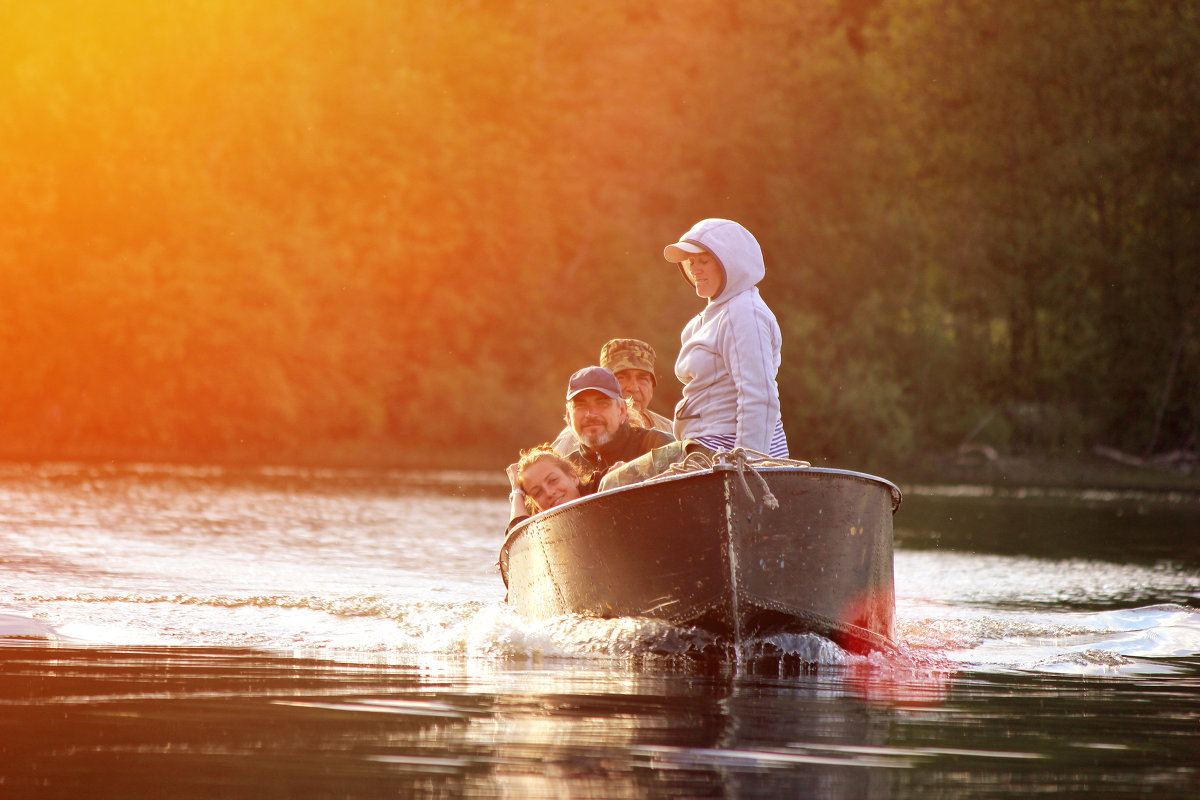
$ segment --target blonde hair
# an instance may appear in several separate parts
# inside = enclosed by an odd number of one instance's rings
[[[575,464],[561,455],[547,442],[521,451],[518,463],[518,478],[522,491],[525,491],[524,475],[527,468],[533,464],[543,460],[549,460],[563,472],[566,476],[575,480],[578,485],[582,486],[583,480],[579,471]],[[531,497],[525,496],[525,508],[532,514],[542,510]]]
[[[636,425],[648,429],[654,429],[654,423],[648,412],[644,413],[638,409],[632,397],[624,399],[626,409],[628,422],[632,425]]]

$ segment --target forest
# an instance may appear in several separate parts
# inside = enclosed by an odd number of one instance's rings
[[[702,217],[735,218],[759,237],[768,267],[761,291],[783,328],[782,409],[794,457],[849,468],[877,468],[972,445],[1007,453],[1087,453],[1098,445],[1140,457],[1198,449],[1200,414],[1200,0],[576,0],[570,4],[528,0],[46,0],[6,4],[0,31],[0,458],[502,467],[518,449],[552,438],[561,426],[565,381],[613,336],[646,339],[659,353],[655,409],[669,416],[680,389],[672,371],[681,329],[701,304],[661,250]]]

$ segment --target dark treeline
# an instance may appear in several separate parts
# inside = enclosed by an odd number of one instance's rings
[[[795,456],[861,469],[978,442],[1006,452],[1076,451],[1100,444],[1139,454],[1196,446],[1200,400],[1200,0],[860,0],[626,1],[208,0],[197,2],[49,0],[8,4],[0,30],[0,298],[0,442],[10,458],[344,459],[410,462],[501,458],[557,432],[566,377],[615,335],[645,338],[660,352],[659,412],[668,413],[679,392],[671,371],[681,327],[700,305],[660,250],[702,216],[734,217],[760,237],[769,269],[762,290],[784,329],[783,412]]]

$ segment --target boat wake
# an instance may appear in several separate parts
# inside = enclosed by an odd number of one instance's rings
[[[1096,612],[995,610],[973,614],[965,608],[943,609],[947,616],[929,616],[930,605],[899,609],[895,653],[865,656],[848,652],[832,641],[812,633],[777,633],[749,639],[734,649],[705,629],[646,618],[602,618],[573,615],[533,621],[501,601],[416,601],[376,596],[213,596],[84,593],[57,597],[28,597],[0,617],[0,640],[26,639],[103,646],[231,647],[297,653],[336,660],[366,659],[416,663],[447,658],[534,664],[562,660],[634,661],[648,659],[707,659],[766,668],[905,666],[938,671],[1009,669],[1078,674],[1171,672],[1174,660],[1200,658],[1200,609],[1170,603]],[[28,615],[29,608],[54,609],[53,614]]]
[[[1137,674],[1175,671],[1172,660],[1200,658],[1200,609],[1176,604],[1158,604],[1144,607],[1100,612],[1063,612],[1032,615],[1025,613],[992,613],[973,618],[907,619],[898,624],[899,638],[909,652],[937,654],[964,667],[1002,668],[1082,674],[1119,672]]]

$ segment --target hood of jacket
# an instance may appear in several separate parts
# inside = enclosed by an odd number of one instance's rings
[[[700,221],[682,236],[680,240],[699,245],[707,250],[717,258],[725,274],[725,285],[717,296],[709,300],[710,305],[723,302],[756,285],[765,277],[765,266],[760,246],[752,234],[739,223],[727,219],[711,218]],[[680,263],[684,277],[691,283],[686,271]]]

